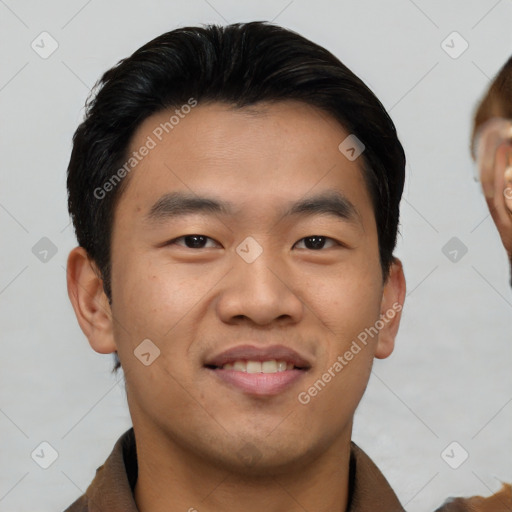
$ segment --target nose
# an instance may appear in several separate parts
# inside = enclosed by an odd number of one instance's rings
[[[268,255],[266,250],[253,263],[248,263],[238,256],[234,254],[234,266],[223,281],[223,286],[220,292],[216,306],[218,315],[224,323],[233,324],[246,322],[264,326],[274,323],[282,326],[299,322],[302,318],[304,313],[304,305],[297,294],[294,288],[293,278],[284,270],[284,266]]]

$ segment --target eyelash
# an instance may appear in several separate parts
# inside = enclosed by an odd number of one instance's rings
[[[218,244],[215,240],[211,238],[204,235],[196,234],[189,235],[184,235],[168,242],[167,245],[180,245],[186,248],[194,250],[199,249],[203,249],[206,247],[195,248],[191,247],[187,247],[186,245],[176,243],[179,241],[189,237],[198,237],[205,238],[209,240],[213,241]],[[330,248],[336,246],[342,246],[343,244],[330,237],[325,236],[321,235],[311,235],[302,238],[295,243],[294,246],[301,242],[305,241],[306,239],[319,238],[332,242],[332,244]],[[324,246],[320,249],[308,249],[314,251],[319,251],[326,248]]]

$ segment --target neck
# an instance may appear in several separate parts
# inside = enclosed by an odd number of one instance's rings
[[[326,452],[307,462],[295,461],[277,471],[268,470],[252,474],[225,467],[215,461],[203,459],[190,451],[183,449],[162,433],[149,432],[139,428],[135,431],[138,465],[138,477],[134,493],[135,501],[140,512],[215,512],[219,510],[230,512],[242,510],[246,512],[283,512],[303,512],[308,509],[317,512],[344,512],[347,507],[349,491],[350,429],[343,437],[332,444]]]

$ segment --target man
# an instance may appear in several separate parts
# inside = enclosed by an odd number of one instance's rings
[[[510,282],[512,286],[512,56],[505,64],[494,79],[477,107],[474,117],[471,141],[471,150],[488,207],[510,261]],[[477,496],[466,499],[458,498],[453,500],[441,510],[456,512],[460,510],[479,510],[483,512],[512,511],[512,485],[504,482],[500,491],[486,499]]]
[[[471,151],[489,210],[511,263],[510,280],[512,285],[512,56],[495,77],[478,105],[474,115],[471,140]],[[487,499],[477,496],[465,499],[459,498],[451,500],[441,510],[448,512],[454,512],[466,510],[479,510],[483,512],[512,511],[512,486],[508,483],[504,483],[501,490]]]
[[[68,173],[69,207],[79,243],[68,258],[68,291],[80,325],[97,353],[116,353],[116,369],[122,364],[133,427],[121,437],[86,492],[67,511],[141,512],[180,511],[363,511],[396,512],[404,510],[386,480],[365,453],[350,441],[354,413],[366,387],[374,358],[387,358],[393,350],[405,295],[405,279],[401,263],[394,255],[406,158],[391,120],[374,94],[331,53],[293,32],[269,24],[256,23],[182,28],[162,35],[104,74],[75,137]]]
[[[510,261],[512,262],[512,56],[501,69],[489,87],[475,112],[472,136],[472,155],[475,160],[488,207]],[[512,283],[512,269],[511,271],[511,285]]]

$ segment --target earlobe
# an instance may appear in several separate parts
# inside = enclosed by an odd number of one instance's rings
[[[383,294],[381,304],[381,316],[380,318],[382,327],[379,331],[379,336],[375,354],[376,358],[383,359],[391,355],[394,348],[395,338],[397,334],[400,322],[406,291],[406,286],[402,263],[398,258],[394,258],[387,281],[384,286]]]
[[[69,253],[67,265],[67,284],[68,294],[76,315],[79,325],[88,339],[91,346],[96,352],[105,354],[114,352],[116,348],[113,336],[111,307],[103,289],[103,282],[96,266],[83,247],[77,247]]]

